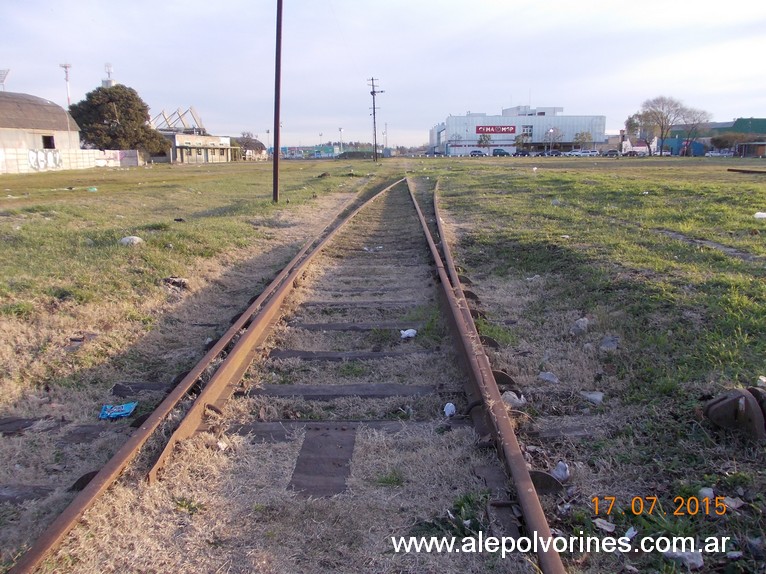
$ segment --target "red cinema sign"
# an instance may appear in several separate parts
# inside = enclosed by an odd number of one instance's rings
[[[516,126],[476,126],[476,134],[516,134]]]

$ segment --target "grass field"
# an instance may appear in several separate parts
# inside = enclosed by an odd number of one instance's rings
[[[228,320],[296,250],[330,208],[391,174],[436,180],[455,243],[455,254],[488,312],[479,329],[502,342],[490,359],[513,376],[528,402],[515,413],[521,439],[532,467],[547,471],[563,459],[573,472],[565,495],[544,499],[553,527],[568,535],[581,532],[602,534],[597,517],[615,524],[617,537],[633,526],[646,535],[730,536],[738,559],[721,553],[704,556],[706,572],[764,572],[766,457],[763,447],[734,432],[715,429],[701,414],[705,402],[728,388],[754,386],[766,370],[766,221],[753,215],[766,210],[766,176],[726,172],[727,166],[759,167],[754,161],[723,159],[629,159],[403,158],[381,162],[283,162],[281,204],[271,203],[271,165],[242,164],[199,168],[158,166],[148,169],[71,172],[0,178],[0,416],[50,416],[89,421],[114,382],[167,380],[197,362],[206,340],[220,335]],[[55,485],[61,459],[75,454],[8,440],[0,455],[14,462],[0,473],[0,485],[14,478],[46,476]],[[654,572],[687,571],[657,554],[632,557],[594,554],[567,558],[573,572]],[[694,498],[703,486],[743,504],[720,517],[706,511],[673,515],[675,497]],[[34,512],[11,507],[0,510],[0,527],[32,524]],[[631,512],[631,501],[656,497],[668,515]],[[538,432],[547,425],[587,430],[544,440]],[[619,510],[595,513],[594,498],[615,497]],[[170,289],[163,279],[173,276],[188,278],[187,290]],[[145,240],[137,249],[118,245],[118,239],[133,234]],[[2,561],[7,564],[16,550],[8,540],[2,541]],[[573,322],[587,317],[587,333],[570,335]],[[65,472],[74,478],[89,465],[71,462]],[[604,336],[620,341],[616,350],[600,350]],[[603,401],[594,405],[582,393],[603,392]],[[554,372],[560,383],[542,382],[539,372]]]
[[[766,178],[726,172],[727,162],[659,160],[505,162],[502,170],[496,161],[437,164],[430,176],[438,178],[446,209],[460,230],[458,256],[491,312],[487,319],[511,332],[515,343],[494,355],[495,364],[505,366],[529,400],[518,418],[534,467],[551,468],[561,459],[568,463],[575,479],[572,492],[548,504],[553,526],[568,534],[580,531],[602,535],[595,518],[614,522],[618,536],[635,527],[644,535],[731,536],[730,550],[744,553],[739,561],[720,555],[705,556],[706,571],[762,572],[766,500],[766,455],[763,446],[735,433],[715,429],[702,415],[703,404],[726,389],[756,385],[766,369],[766,222],[753,214],[766,210]],[[743,504],[720,518],[709,512],[674,512],[681,501],[693,500],[706,487]],[[542,441],[532,433],[542,420],[566,428],[567,423],[586,428],[588,436]],[[621,571],[625,561],[601,554],[584,558],[583,571]],[[632,562],[643,571],[687,571],[654,554]],[[630,505],[657,498],[664,510],[634,516]],[[569,330],[581,316],[590,320],[587,334],[572,336]],[[599,350],[604,336],[617,337],[617,351]],[[545,383],[538,378],[540,372],[554,372],[561,383]],[[591,404],[584,393],[603,392],[603,403]],[[612,513],[605,515],[604,496],[617,499]],[[594,514],[595,497],[601,500],[600,514]]]

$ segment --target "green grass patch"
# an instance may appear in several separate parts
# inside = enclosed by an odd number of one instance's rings
[[[0,183],[9,197],[1,199],[0,211],[0,297],[11,296],[13,304],[33,302],[42,296],[78,304],[119,298],[130,300],[158,289],[163,276],[182,275],[200,259],[208,259],[245,246],[286,225],[284,214],[325,194],[367,186],[366,181],[350,182],[342,176],[348,165],[319,161],[287,163],[280,171],[280,204],[272,203],[271,164],[225,164],[200,167],[158,165],[150,169],[61,172],[26,175],[0,175]],[[142,237],[144,244],[134,248],[120,246],[119,239],[131,235]],[[15,313],[10,306],[3,313],[28,318],[30,314],[22,304]],[[96,193],[87,190],[96,186]]]
[[[376,484],[380,486],[393,487],[397,487],[403,485],[405,481],[403,473],[399,469],[395,468],[380,476],[375,480]]]

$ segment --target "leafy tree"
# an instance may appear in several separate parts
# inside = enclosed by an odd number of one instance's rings
[[[625,133],[627,137],[640,137],[639,135],[642,125],[642,121],[641,114],[635,113],[627,118],[625,122]]]
[[[711,137],[710,141],[712,146],[718,149],[733,149],[739,144],[752,139],[746,134],[731,132],[727,132],[722,134]]]
[[[69,111],[81,129],[81,138],[86,145],[99,149],[113,149],[120,150],[137,149],[150,154],[160,153],[168,150],[171,144],[160,133],[149,126],[149,108],[138,95],[134,89],[119,84],[112,87],[101,87],[87,94],[83,101],[71,105]]]
[[[650,154],[651,154],[651,148],[649,145],[656,136],[658,132],[658,127],[652,115],[644,112],[637,112],[628,118],[625,123],[627,137],[639,138],[645,140]]]
[[[681,120],[686,109],[680,101],[664,96],[660,96],[655,98],[644,101],[641,108],[640,113],[643,125],[652,125],[656,127],[657,133],[659,140],[659,149],[663,150],[664,142],[670,132],[671,128]],[[651,155],[651,147],[649,147],[649,152]]]
[[[481,147],[485,147],[489,148],[492,144],[492,138],[490,134],[481,134],[478,139],[477,145],[481,148]]]
[[[253,136],[252,132],[242,132],[241,137],[236,139],[236,141],[241,149],[245,151],[250,150],[259,153],[265,150],[267,148],[263,143]]]

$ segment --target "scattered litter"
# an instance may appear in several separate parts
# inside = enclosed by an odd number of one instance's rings
[[[173,276],[167,277],[162,280],[166,285],[182,290],[188,289],[188,280],[184,278]]]
[[[566,235],[561,235],[560,238],[565,239],[570,239],[571,237],[572,236],[568,235],[564,234]]]
[[[570,477],[570,471],[568,465],[563,461],[559,461],[552,471],[551,470],[551,475],[558,480],[563,483],[567,481]]]
[[[505,403],[514,408],[519,408],[523,406],[528,402],[521,392],[516,392],[512,390],[506,390],[502,395],[502,399]]]
[[[726,558],[730,560],[735,561],[742,559],[742,558],[745,554],[741,551],[734,551],[726,553]]]
[[[378,246],[370,248],[366,247],[363,247],[363,250],[367,252],[374,252],[379,251],[383,249],[383,246],[381,245]]]
[[[538,168],[537,167],[533,167],[532,169],[533,173],[537,173],[536,172]]]
[[[137,402],[131,402],[120,405],[104,405],[101,410],[99,417],[102,420],[107,420],[128,417],[133,413],[139,403]]]
[[[135,246],[140,244],[144,242],[143,239],[137,236],[127,236],[119,240],[119,244],[125,246]]]
[[[538,275],[534,275],[534,276],[526,278],[526,280],[532,282],[530,281],[535,281],[540,279],[542,278]]]
[[[89,192],[97,192],[98,190],[98,188],[93,186],[92,187],[88,187],[87,190]]]
[[[766,212],[756,212],[754,216],[754,218],[759,219],[766,219]]]
[[[638,531],[635,527],[631,526],[626,532],[624,536],[630,540],[633,540],[638,533]]]
[[[744,501],[739,498],[731,498],[727,496],[723,501],[727,508],[730,508],[736,510],[740,508],[746,504]]]
[[[616,525],[601,518],[596,518],[593,522],[595,526],[601,530],[605,531],[610,533],[615,531]]]
[[[687,568],[689,570],[699,570],[704,567],[704,563],[701,552],[663,552],[663,556],[668,559]]]
[[[699,489],[698,494],[699,499],[703,500],[705,499],[714,500],[714,489],[709,487],[704,487]]]
[[[757,382],[757,386],[762,387],[766,387],[766,376],[760,375]]]
[[[447,403],[444,407],[444,413],[446,417],[451,417],[455,415],[456,413],[456,408],[454,404],[450,402],[451,403]]]
[[[599,391],[581,391],[580,394],[585,400],[595,405],[602,405],[604,397],[604,393]]]
[[[538,376],[539,379],[544,381],[547,382],[556,384],[560,382],[559,381],[558,377],[553,373],[549,372],[541,372]]]
[[[408,329],[406,330],[400,330],[400,335],[402,339],[406,339],[413,338],[417,335],[417,331],[414,329]]]
[[[573,336],[577,336],[583,334],[587,331],[589,325],[589,321],[585,316],[576,320],[573,325],[570,329],[569,334]]]
[[[180,217],[178,218],[174,218],[174,222],[185,222],[186,220],[184,218]]]
[[[561,201],[558,199],[554,199],[551,201],[551,205],[555,206],[559,206],[561,205]]]
[[[616,351],[619,346],[619,337],[608,335],[602,339],[600,346],[600,350],[607,352]]]

